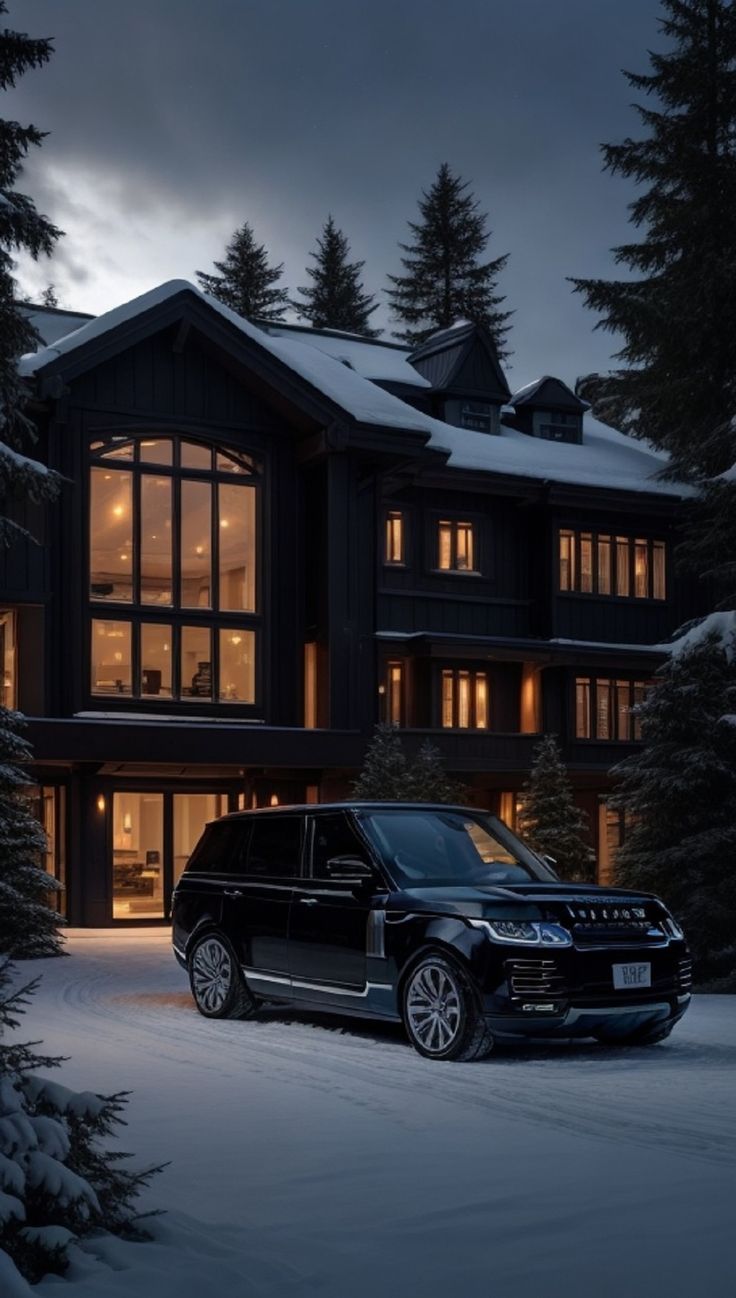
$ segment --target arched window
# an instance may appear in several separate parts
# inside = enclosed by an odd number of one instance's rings
[[[91,607],[91,694],[206,702],[254,704],[256,700],[256,652],[260,608],[258,556],[260,461],[238,450],[175,437],[142,434],[93,441],[90,448],[89,598]]]

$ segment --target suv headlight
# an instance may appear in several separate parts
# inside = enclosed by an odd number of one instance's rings
[[[469,923],[473,927],[484,930],[494,942],[536,946],[568,947],[572,945],[572,934],[561,925],[547,921],[534,922],[507,920],[485,920],[469,919]]]

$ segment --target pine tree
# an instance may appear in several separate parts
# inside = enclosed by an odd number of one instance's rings
[[[287,290],[276,286],[283,272],[283,263],[273,266],[269,264],[267,251],[264,245],[257,245],[251,225],[244,223],[233,235],[226,248],[224,260],[213,263],[218,274],[196,271],[201,289],[245,318],[272,321],[282,321],[286,308],[290,305]]]
[[[530,778],[524,787],[526,796],[519,824],[519,832],[539,855],[548,855],[556,861],[556,869],[562,878],[571,881],[592,881],[595,876],[595,857],[587,839],[589,818],[574,802],[572,787],[555,737],[547,734],[535,748]]]
[[[50,898],[61,889],[59,883],[43,869],[41,863],[46,841],[42,827],[31,811],[26,790],[31,779],[23,768],[32,760],[32,751],[21,733],[24,723],[20,714],[0,708],[0,953],[15,959],[42,957],[61,954],[60,915],[48,904]]]
[[[400,801],[409,799],[409,780],[407,764],[397,727],[389,722],[382,722],[377,725],[365,755],[363,767],[359,776],[353,785],[353,797],[360,800],[373,801]]]
[[[429,191],[424,191],[419,203],[421,222],[408,222],[414,238],[413,243],[399,245],[406,255],[401,259],[405,274],[388,277],[394,287],[387,290],[395,318],[405,327],[396,336],[413,345],[421,344],[434,332],[463,319],[484,325],[490,330],[500,358],[508,355],[505,344],[511,312],[499,309],[505,299],[496,292],[497,279],[508,261],[508,254],[486,263],[480,261],[491,234],[486,230],[487,216],[478,210],[478,202],[469,191],[469,183],[454,175],[447,164],[443,162]]]
[[[407,800],[435,803],[461,805],[467,802],[467,791],[464,786],[447,775],[440,752],[429,740],[425,740],[421,746],[415,759],[409,766],[407,774]]]
[[[41,296],[41,301],[44,306],[51,308],[58,308],[60,304],[56,290],[55,285],[51,282],[44,290]]]
[[[350,245],[344,233],[337,228],[330,214],[317,241],[317,251],[310,253],[316,264],[306,268],[313,284],[297,290],[307,301],[293,304],[303,318],[309,320],[314,328],[333,328],[355,333],[370,338],[377,337],[380,331],[369,328],[369,317],[378,307],[372,295],[365,293],[360,279],[364,261],[349,262]]]
[[[731,0],[662,0],[664,15],[660,27],[671,46],[665,54],[652,53],[650,74],[625,73],[630,85],[653,102],[636,106],[645,131],[641,138],[603,146],[604,169],[630,179],[643,188],[630,206],[631,222],[643,237],[614,249],[615,260],[634,276],[623,280],[573,279],[591,309],[602,314],[598,326],[624,338],[617,356],[623,366],[611,374],[590,376],[578,386],[602,419],[671,453],[673,474],[697,479],[721,473],[736,461],[736,221],[736,7]]]
[[[672,653],[638,710],[641,720],[643,749],[621,763],[612,772],[621,781],[613,802],[628,813],[631,823],[616,862],[616,876],[623,886],[654,892],[663,899],[686,930],[700,977],[736,977],[736,687],[736,639],[707,628],[712,619],[706,619],[701,637]]]
[[[13,989],[11,963],[3,960],[0,964],[0,1279],[14,1292],[22,1292],[20,1275],[33,1285],[47,1273],[63,1275],[68,1265],[68,1247],[74,1240],[106,1231],[129,1239],[142,1240],[149,1238],[134,1210],[136,1197],[160,1168],[131,1172],[119,1164],[130,1156],[99,1146],[121,1123],[127,1092],[105,1096],[87,1092],[77,1093],[36,1073],[57,1066],[62,1060],[37,1054],[33,1044],[3,1041],[6,1031],[16,1028],[38,980]]]
[[[16,497],[42,501],[52,499],[58,492],[58,478],[40,464],[20,453],[34,437],[33,425],[24,411],[25,390],[18,373],[17,360],[22,353],[36,350],[39,336],[17,306],[13,254],[21,249],[35,257],[50,253],[61,232],[44,217],[38,214],[32,200],[14,189],[29,150],[43,142],[44,134],[33,125],[23,126],[14,120],[0,119],[0,545],[8,545],[27,534],[17,521],[8,515],[9,503]],[[4,29],[0,33],[0,90],[12,89],[27,70],[43,66],[52,54],[51,42]],[[7,12],[6,0],[0,0],[0,16]]]

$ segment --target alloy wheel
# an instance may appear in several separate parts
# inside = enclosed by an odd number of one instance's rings
[[[409,1028],[416,1040],[428,1054],[444,1054],[454,1043],[461,1029],[463,1019],[461,993],[450,973],[445,967],[434,963],[424,963],[412,976],[406,993],[406,1010]]]
[[[192,959],[191,974],[193,990],[198,1003],[206,1014],[217,1014],[224,1006],[231,989],[232,977],[232,961],[227,950],[217,938],[206,938],[197,948]]]

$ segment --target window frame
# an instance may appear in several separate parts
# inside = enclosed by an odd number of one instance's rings
[[[407,568],[407,512],[403,509],[396,509],[385,507],[383,514],[383,532],[382,561],[384,566],[390,568]],[[391,544],[394,538],[392,532],[392,522],[398,522],[400,558],[391,557]]]
[[[576,672],[572,679],[571,733],[575,742],[594,743],[641,743],[641,722],[632,712],[633,707],[645,699],[647,690],[653,685],[653,680],[622,675],[613,672],[608,675],[580,674]],[[621,694],[624,687],[628,695],[626,704],[627,734],[620,734]],[[608,735],[600,734],[601,705],[605,699],[604,708],[608,723]],[[581,734],[579,724],[582,716],[586,734]],[[581,710],[581,697],[585,707]]]
[[[438,728],[442,730],[487,734],[491,732],[492,709],[491,704],[491,678],[487,667],[441,666],[438,673]],[[461,713],[461,693],[460,688],[461,678],[467,678],[469,683],[468,703],[469,707],[469,721],[467,725],[459,725]],[[478,682],[481,677],[485,682],[485,702],[486,724],[482,726],[477,725],[478,713]],[[446,725],[444,720],[445,710],[445,684],[448,677],[452,679],[452,695],[450,702],[452,713],[452,725]]]
[[[614,528],[603,531],[576,525],[564,526],[557,524],[556,529],[556,594],[573,596],[659,605],[667,602],[669,585],[668,558],[669,546],[666,537],[619,532]],[[636,594],[639,575],[637,568],[637,552],[646,547],[645,557],[647,594]],[[590,550],[590,588],[584,588],[585,570],[583,559],[586,545]],[[607,547],[607,572],[604,583],[608,589],[601,589],[601,554]],[[569,566],[569,584],[562,585],[563,559]],[[661,579],[663,594],[656,594]],[[563,542],[570,553],[563,556]],[[621,562],[621,554],[625,552],[625,566]]]
[[[108,707],[197,715],[203,713],[260,715],[263,708],[264,658],[266,642],[266,588],[264,559],[267,545],[265,506],[268,463],[265,450],[257,445],[246,447],[229,444],[226,433],[180,425],[163,427],[154,422],[143,425],[90,429],[87,436],[83,507],[84,566],[82,611],[85,624],[82,689],[91,708]],[[130,600],[96,599],[92,596],[92,469],[110,468],[131,474],[133,557]],[[220,606],[219,504],[221,484],[253,487],[254,533],[255,537],[254,610],[230,610]],[[171,483],[171,604],[143,603],[141,599],[140,542],[142,476],[168,477]],[[181,485],[185,482],[203,482],[209,485],[211,506],[210,606],[185,606],[181,601]],[[127,623],[131,639],[131,691],[116,694],[96,692],[93,687],[92,635],[95,621]],[[220,699],[220,632],[250,632],[254,635],[253,701]],[[209,633],[213,687],[209,698],[181,694],[180,646],[184,628],[202,628]],[[171,694],[135,693],[142,684],[141,629],[146,625],[164,626],[171,630]],[[157,464],[141,459],[139,444],[146,440],[172,442],[171,463]],[[209,453],[210,468],[182,467],[182,446],[191,442]],[[252,462],[252,473],[231,472],[218,466],[218,454]],[[104,459],[104,452],[116,443],[133,442],[131,459]]]
[[[450,577],[483,577],[481,547],[481,532],[480,521],[477,516],[471,513],[444,512],[434,511],[431,522],[431,550],[432,560],[430,571],[433,576]],[[458,546],[458,535],[460,527],[470,529],[472,551],[473,567],[465,568],[457,566]],[[441,567],[441,527],[450,527],[450,567]]]

